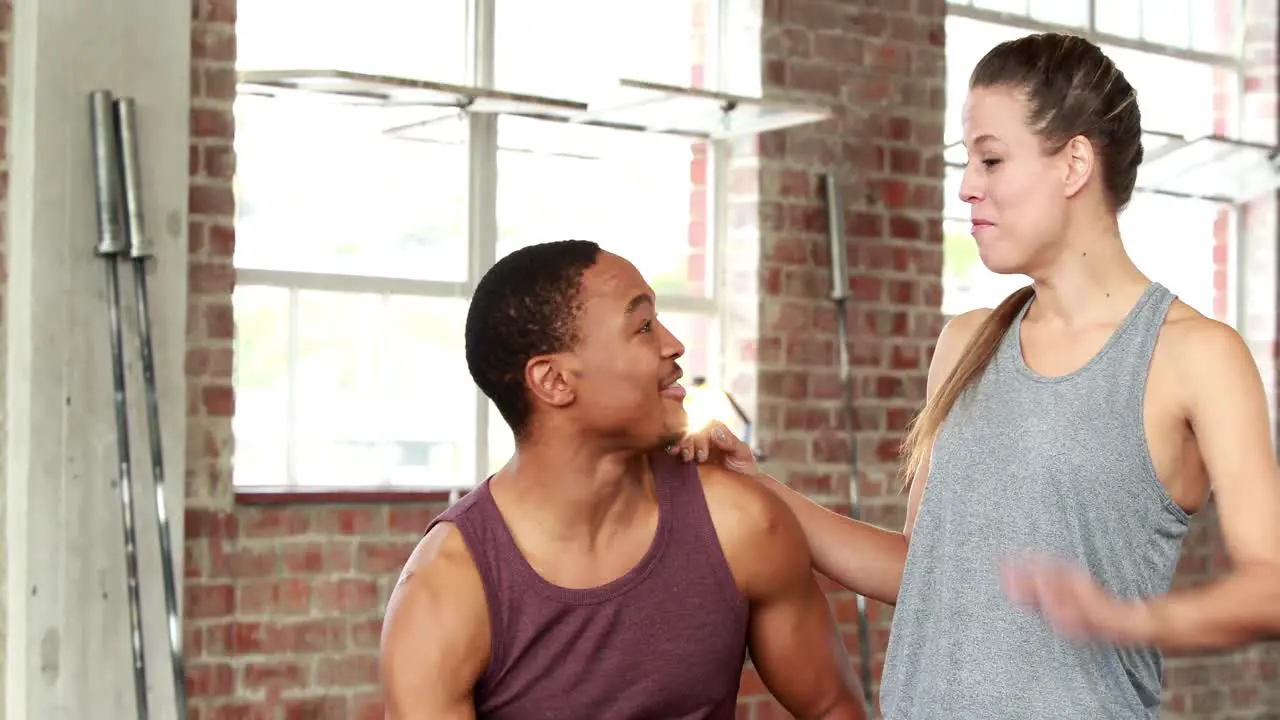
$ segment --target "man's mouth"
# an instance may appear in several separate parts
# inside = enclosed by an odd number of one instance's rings
[[[683,375],[682,371],[677,370],[676,374],[661,384],[659,389],[661,397],[678,401],[682,401],[686,396],[686,391],[684,387],[678,384]]]

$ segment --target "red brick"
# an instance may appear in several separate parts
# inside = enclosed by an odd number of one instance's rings
[[[329,696],[331,697],[295,699],[286,701],[284,705],[284,720],[348,720],[346,698],[341,696]]]
[[[373,654],[349,655],[334,657],[323,657],[318,659],[316,669],[316,681],[319,686],[364,686],[377,685],[379,681],[379,657]]]
[[[307,686],[309,674],[307,667],[301,663],[293,662],[273,662],[271,663],[252,663],[245,665],[242,671],[242,685],[248,690],[257,690],[267,686],[282,688],[298,688]]]
[[[242,523],[242,533],[245,538],[283,537],[303,534],[309,531],[311,526],[311,517],[305,509],[297,508],[273,508],[256,509],[245,511]]]
[[[242,582],[239,587],[239,612],[241,616],[270,615],[275,617],[293,615],[306,615],[311,608],[313,589],[309,581],[298,578],[271,580],[254,580]]]
[[[189,188],[189,209],[193,214],[228,215],[235,213],[235,198],[231,189],[208,184],[193,184]]]
[[[236,0],[193,0],[194,19],[198,21],[208,21],[212,23],[235,23],[237,16],[236,12],[237,4]],[[200,23],[196,22],[194,26],[199,27]]]
[[[259,704],[242,702],[234,702],[222,704],[212,705],[205,716],[208,720],[272,720],[271,708]]]
[[[381,618],[351,621],[349,629],[351,647],[356,648],[376,648],[380,646],[381,628]]]
[[[211,226],[208,230],[209,238],[209,256],[214,257],[228,259],[232,258],[235,247],[235,231],[233,227],[226,225],[219,224]]]
[[[235,62],[236,48],[234,32],[227,29],[202,27],[197,23],[192,32],[192,54],[193,58],[231,63]]]
[[[389,511],[389,519],[388,523],[390,532],[394,534],[420,534],[425,532],[429,524],[439,513],[443,508],[439,506],[418,506],[416,507],[392,507]]]
[[[186,666],[187,692],[190,697],[214,696],[214,697],[231,695],[235,689],[235,672],[231,665],[226,663],[208,664],[198,664],[190,663]]]
[[[185,595],[184,616],[188,619],[202,619],[222,617],[232,615],[235,610],[235,588],[229,584],[196,584],[188,583],[185,587]]]
[[[317,530],[327,535],[367,535],[372,531],[384,529],[385,523],[386,507],[378,507],[360,506],[360,507],[328,509],[319,514]]]
[[[364,573],[398,573],[408,558],[415,544],[411,542],[361,542],[357,548],[357,569]]]
[[[204,108],[193,108],[191,112],[191,128],[192,136],[198,138],[209,137],[226,139],[234,136],[234,117],[223,110],[215,110]]]
[[[267,654],[305,654],[323,652],[344,651],[347,646],[345,621],[336,619],[304,620],[291,622],[266,624],[262,625],[261,652]]]
[[[385,703],[381,693],[357,693],[352,698],[352,720],[385,720]]]
[[[340,540],[291,543],[282,547],[280,551],[286,573],[308,575],[345,572],[353,568],[354,544],[350,541]]]
[[[378,586],[376,580],[363,578],[338,578],[340,579],[316,581],[315,586],[317,609],[326,614],[333,613],[343,614],[368,612],[380,608]]]
[[[232,417],[234,413],[235,401],[234,389],[228,385],[209,385],[201,389],[201,404],[205,413],[211,416],[224,417]]]
[[[225,300],[229,300],[234,286],[235,276],[234,268],[229,264],[224,262],[214,263],[197,263],[192,264],[189,270],[189,291],[194,294],[222,296]]]
[[[270,547],[261,548],[241,547],[226,553],[220,540],[213,539],[207,545],[210,560],[209,576],[213,578],[246,578],[271,576],[279,571],[279,558],[275,549]]]

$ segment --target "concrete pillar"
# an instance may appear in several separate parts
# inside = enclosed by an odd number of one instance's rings
[[[96,233],[87,93],[101,87],[137,101],[147,225],[157,250],[149,277],[166,467],[167,503],[174,548],[182,548],[185,392],[183,372],[187,277],[187,228],[191,7],[169,0],[18,0],[13,7],[8,235],[6,439],[4,448],[5,626],[5,719],[135,718],[112,388],[103,261],[93,254]],[[158,546],[130,268],[121,266],[135,495],[151,718],[174,717]]]

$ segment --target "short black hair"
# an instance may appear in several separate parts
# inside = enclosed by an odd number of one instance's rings
[[[465,352],[469,371],[477,386],[490,398],[518,439],[526,432],[531,412],[531,404],[524,381],[525,366],[535,356],[569,350],[578,343],[577,321],[582,308],[580,293],[583,273],[597,262],[601,249],[596,242],[573,239],[536,244],[516,250],[495,263],[479,281],[469,307],[465,328]]]

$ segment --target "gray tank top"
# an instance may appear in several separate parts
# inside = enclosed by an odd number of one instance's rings
[[[982,377],[956,402],[934,445],[928,479],[914,528],[888,647],[881,688],[881,708],[885,720],[1121,720],[1158,717],[1164,663],[1153,649],[1075,644],[1056,635],[1046,621],[1011,604],[1003,593],[998,570],[1002,559],[1024,550],[1050,553],[1085,566],[1102,585],[1120,597],[1135,598],[1168,592],[1189,520],[1156,480],[1142,423],[1145,386],[1154,346],[1174,296],[1161,285],[1152,283],[1099,353],[1077,372],[1053,378],[1038,375],[1026,365],[1021,351],[1020,324],[1031,302],[1022,308]]]

